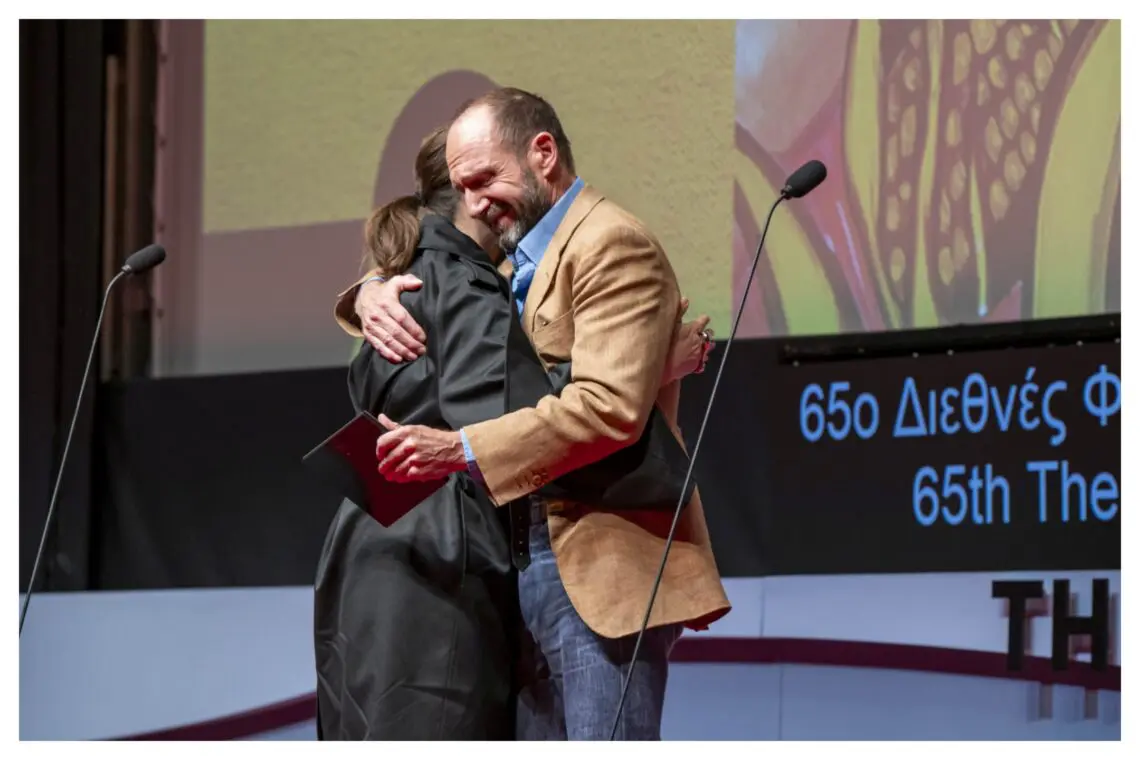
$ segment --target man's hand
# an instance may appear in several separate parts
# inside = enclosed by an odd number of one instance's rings
[[[413,275],[398,275],[383,283],[375,280],[363,284],[356,295],[355,311],[359,318],[364,336],[377,352],[391,363],[398,364],[404,361],[412,361],[425,352],[425,333],[399,301],[401,292],[419,289],[423,283]]]
[[[714,345],[712,341],[713,333],[708,327],[710,319],[707,315],[702,315],[693,321],[684,323],[677,328],[663,379],[663,386],[691,374],[703,372]],[[690,302],[686,299],[681,300],[681,315],[687,311]]]
[[[443,478],[452,473],[464,471],[467,466],[460,433],[456,431],[444,431],[418,425],[398,425],[382,414],[378,419],[388,431],[378,439],[376,451],[379,472],[387,479],[396,482],[430,481]]]

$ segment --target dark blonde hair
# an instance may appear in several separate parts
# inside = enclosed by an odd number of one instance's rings
[[[420,220],[428,213],[435,213],[449,220],[453,219],[460,197],[451,184],[446,159],[446,141],[449,124],[436,129],[424,139],[415,160],[416,194],[400,197],[376,209],[367,220],[365,227],[366,257],[370,257],[374,266],[384,275],[390,277],[405,271],[413,259],[419,237]]]

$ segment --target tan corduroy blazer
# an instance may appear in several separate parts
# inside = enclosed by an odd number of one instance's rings
[[[532,281],[522,317],[525,331],[546,366],[571,361],[572,381],[558,397],[546,396],[537,406],[464,428],[492,499],[500,506],[531,492],[563,474],[600,459],[638,440],[655,402],[678,437],[679,382],[661,387],[661,378],[681,315],[679,288],[671,266],[659,243],[642,223],[587,184],[573,202],[546,251]],[[639,630],[671,522],[671,514],[601,510],[573,502],[548,503],[550,537],[562,581],[578,614],[596,633],[613,639]],[[698,491],[682,514],[649,625],[680,623],[701,629],[731,609],[716,568]],[[336,310],[339,323],[353,335],[361,334],[353,313],[354,287],[342,294]]]

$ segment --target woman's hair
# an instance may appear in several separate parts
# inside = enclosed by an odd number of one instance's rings
[[[449,220],[453,219],[460,197],[451,184],[446,159],[446,141],[449,124],[436,129],[423,140],[415,161],[416,193],[395,199],[375,210],[366,222],[365,229],[366,256],[370,256],[375,267],[388,277],[404,272],[410,264],[414,256],[419,237],[420,220],[427,213],[435,213]]]

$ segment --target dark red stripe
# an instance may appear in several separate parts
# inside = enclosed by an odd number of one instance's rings
[[[1009,671],[1004,653],[911,645],[818,639],[686,637],[678,641],[671,660],[678,663],[738,664],[791,664],[854,667],[925,672],[1008,679],[1082,687],[1089,690],[1120,691],[1122,669],[1115,665],[1104,671],[1095,671],[1088,663],[1072,663],[1066,671],[1054,671],[1048,657],[1026,657],[1020,671]],[[316,717],[316,694],[307,694],[251,710],[206,721],[127,737],[122,740],[174,740],[219,741],[240,739],[308,721]]]
[[[1009,671],[1005,653],[926,646],[873,642],[791,638],[681,638],[672,655],[672,662],[697,663],[800,664],[902,670],[1030,681],[1046,684],[1069,685],[1093,690],[1120,691],[1121,669],[1117,665],[1102,671],[1094,670],[1089,663],[1074,662],[1064,671],[1054,671],[1050,658],[1025,656],[1021,671]]]
[[[220,717],[197,723],[124,737],[120,740],[149,741],[224,741],[240,739],[311,720],[316,717],[316,702],[315,693],[309,693],[280,702],[267,705],[243,712]]]

